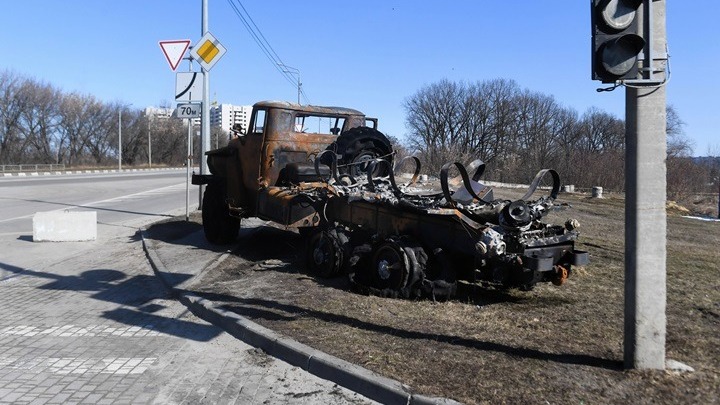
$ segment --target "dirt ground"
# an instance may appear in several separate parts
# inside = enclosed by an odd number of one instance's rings
[[[591,252],[591,265],[577,270],[564,286],[540,285],[530,292],[503,291],[462,284],[457,298],[448,302],[402,300],[352,294],[347,278],[317,279],[304,272],[304,242],[298,234],[260,225],[255,221],[244,222],[236,253],[194,285],[194,289],[229,309],[306,344],[410,385],[414,391],[427,395],[448,397],[465,403],[520,404],[626,404],[651,403],[706,404],[720,402],[720,223],[697,221],[670,214],[668,218],[668,250],[667,357],[690,365],[697,371],[683,374],[666,371],[627,371],[622,368],[624,253],[624,199],[611,195],[601,200],[578,194],[561,194],[558,202],[570,203],[573,208],[549,214],[547,222],[562,223],[569,217],[581,221],[581,238],[578,248]]]

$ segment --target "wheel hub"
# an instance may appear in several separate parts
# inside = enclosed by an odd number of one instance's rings
[[[380,260],[378,263],[377,267],[377,271],[379,276],[382,280],[386,280],[390,278],[390,274],[389,263],[387,260]]]
[[[319,247],[314,249],[313,256],[314,263],[317,265],[320,265],[324,263],[326,258],[325,252]]]

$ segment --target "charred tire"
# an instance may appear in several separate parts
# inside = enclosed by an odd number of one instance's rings
[[[229,209],[226,200],[226,190],[223,184],[214,182],[207,185],[203,198],[202,218],[205,237],[211,244],[228,244],[234,241],[237,236],[240,225],[240,220],[229,215]]]
[[[392,145],[386,136],[376,129],[368,127],[355,127],[341,134],[334,143],[327,148],[334,151],[339,155],[338,167],[339,174],[348,174],[354,177],[365,173],[367,167],[367,163],[377,158],[381,157],[391,163]],[[390,165],[379,165],[373,174],[375,176],[384,176],[388,174]]]
[[[306,265],[310,272],[318,276],[326,278],[332,277],[344,272],[349,256],[349,240],[343,229],[337,228],[323,230],[312,235],[310,239],[307,251]]]
[[[374,249],[369,271],[370,292],[376,295],[407,298],[416,296],[420,293],[419,287],[425,276],[424,272],[427,261],[427,255],[423,249],[408,238],[389,238]]]

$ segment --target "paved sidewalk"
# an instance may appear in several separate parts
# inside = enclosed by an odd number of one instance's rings
[[[196,317],[170,296],[150,268],[138,236],[133,228],[119,227],[112,237],[88,243],[48,244],[47,249],[58,252],[55,260],[37,261],[35,268],[21,268],[0,253],[0,303],[4,311],[0,323],[0,404],[64,404],[68,403],[109,404],[159,403],[166,404],[230,403],[303,404],[349,404],[370,403],[366,398],[275,359],[237,340],[220,329]],[[64,245],[70,253],[62,254]],[[31,251],[42,247],[34,244]],[[178,281],[187,277],[179,274]],[[220,252],[209,252],[216,257]]]
[[[224,308],[222,301],[233,297],[221,293],[201,292],[198,287],[231,252],[210,244],[206,241],[200,224],[192,221],[188,222],[176,218],[159,223],[142,232],[143,240],[150,261],[159,277],[193,313],[221,327],[233,335],[271,355],[327,380],[332,381],[381,403],[402,405],[459,404],[447,398],[429,397],[414,393],[411,387],[331,355],[322,352],[275,332]],[[256,218],[244,219],[240,238],[249,238],[264,226],[265,222]],[[211,300],[221,300],[217,304]]]

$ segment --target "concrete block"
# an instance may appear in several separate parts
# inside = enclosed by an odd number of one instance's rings
[[[33,217],[33,241],[37,242],[44,241],[60,242],[73,241],[85,241],[96,240],[97,236],[97,213],[94,211],[70,212],[64,211],[53,211],[51,212],[38,212]]]

